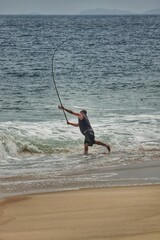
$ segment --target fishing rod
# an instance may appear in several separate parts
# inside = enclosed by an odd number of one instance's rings
[[[63,106],[62,103],[59,93],[57,87],[54,75],[54,69],[53,65],[55,53],[56,53],[59,47],[67,41],[67,39],[63,41],[59,44],[57,46],[54,51],[54,52],[52,56],[52,73],[53,81],[57,95],[58,98],[61,106]],[[67,123],[68,121],[65,111],[64,110],[64,109],[62,109],[63,111],[64,116],[66,120]]]

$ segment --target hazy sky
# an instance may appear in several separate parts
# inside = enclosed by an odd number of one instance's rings
[[[81,11],[87,9],[103,8],[108,9],[113,9],[128,10],[135,13],[141,13],[145,11],[147,11],[151,9],[160,8],[160,0],[0,0],[0,14],[26,14],[30,13],[53,14],[77,14]]]

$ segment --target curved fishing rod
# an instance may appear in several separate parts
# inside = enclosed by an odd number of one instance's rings
[[[64,41],[59,44],[58,45],[54,51],[53,55],[52,56],[52,73],[53,81],[57,95],[58,98],[61,106],[63,106],[62,103],[59,93],[57,87],[54,75],[54,71],[53,64],[55,54],[60,46],[63,44],[64,44],[64,42],[68,41],[66,40]],[[65,112],[63,108],[63,110],[64,116],[66,120],[67,123],[68,121],[68,120]]]

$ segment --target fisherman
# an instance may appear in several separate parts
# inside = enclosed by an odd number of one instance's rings
[[[110,145],[104,143],[99,141],[95,140],[95,137],[94,132],[92,128],[88,118],[87,115],[87,111],[83,109],[78,113],[71,110],[65,108],[61,105],[62,106],[58,106],[58,108],[71,114],[77,117],[78,117],[78,123],[74,123],[67,121],[67,124],[75,127],[79,127],[81,132],[85,137],[84,144],[84,153],[87,154],[88,154],[88,146],[93,146],[93,144],[95,144],[103,146],[107,148],[110,153],[111,150]]]

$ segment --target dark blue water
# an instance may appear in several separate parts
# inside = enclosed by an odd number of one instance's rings
[[[139,161],[160,160],[160,45],[160,16],[0,16],[0,153],[1,175],[11,177],[19,175],[37,174],[41,180],[39,173],[43,170],[48,175],[52,168],[52,175],[68,173],[80,169],[97,169],[115,164],[121,165]],[[105,150],[95,146],[90,151],[89,162],[81,162],[81,153],[83,153],[83,137],[77,129],[67,125],[62,112],[57,107],[59,103],[53,83],[51,67],[52,63],[52,56],[57,45],[65,41],[58,49],[54,58],[54,72],[58,90],[64,106],[78,112],[83,108],[87,109],[89,117],[96,134],[97,139],[110,143],[112,147],[112,155],[105,157],[97,155]],[[76,122],[78,120],[71,116],[67,115],[70,121]]]

